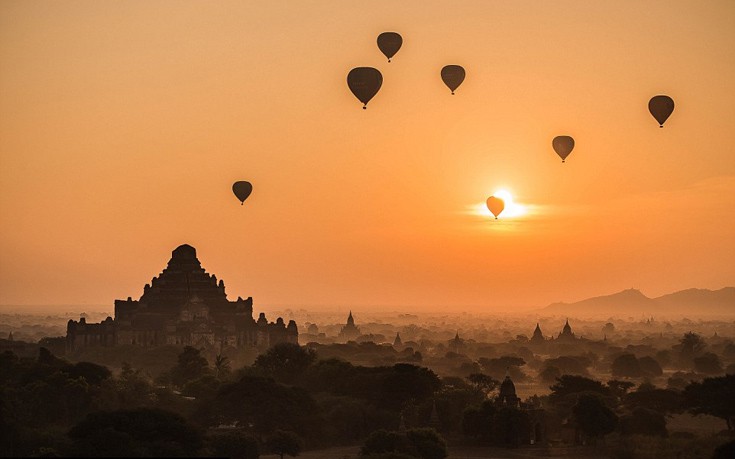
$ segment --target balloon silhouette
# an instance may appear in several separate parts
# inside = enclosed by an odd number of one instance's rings
[[[351,70],[347,77],[347,83],[352,93],[364,104],[363,109],[366,109],[367,103],[375,96],[382,85],[383,79],[382,75],[377,69],[369,67],[359,67]]]
[[[650,99],[648,106],[650,112],[660,125],[660,129],[664,127],[662,126],[672,113],[675,105],[673,99],[665,95],[657,95]]]
[[[504,202],[502,199],[492,196],[487,199],[486,204],[491,213],[494,215],[496,220],[500,214],[504,209]]]
[[[553,148],[558,155],[562,160],[563,164],[575,146],[575,142],[573,138],[569,136],[557,136],[552,140],[552,144]]]
[[[441,71],[441,77],[446,86],[448,86],[451,91],[452,95],[454,95],[454,91],[461,85],[465,78],[465,72],[464,68],[458,65],[448,65],[443,67]]]
[[[233,192],[237,198],[241,201],[241,205],[243,205],[245,200],[247,199],[252,192],[253,187],[250,182],[244,181],[238,181],[233,184],[232,188]]]
[[[402,45],[402,36],[395,32],[384,32],[379,35],[377,39],[377,44],[381,52],[388,58],[388,62],[390,63],[393,56],[398,52]]]

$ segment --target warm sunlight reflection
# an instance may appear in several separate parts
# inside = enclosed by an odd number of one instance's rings
[[[512,194],[509,190],[501,188],[494,191],[491,195],[503,200],[505,205],[503,212],[499,215],[498,219],[504,219],[520,217],[525,215],[528,213],[526,205],[514,202]],[[487,207],[486,203],[482,202],[474,206],[475,214],[494,219],[494,217]]]

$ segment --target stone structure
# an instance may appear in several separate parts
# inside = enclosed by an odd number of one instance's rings
[[[514,408],[520,408],[520,398],[516,396],[516,391],[515,386],[509,375],[506,375],[503,381],[500,386],[497,402],[499,405],[508,406]]]
[[[346,325],[342,327],[342,328],[339,334],[339,338],[348,341],[354,340],[361,335],[359,328],[355,324],[351,311],[350,312],[347,321]]]
[[[542,343],[546,340],[545,339],[541,330],[538,322],[537,325],[533,333],[533,335],[530,341],[531,343],[538,344]]]
[[[148,346],[172,345],[249,347],[266,348],[281,342],[298,343],[298,332],[296,324],[293,320],[286,325],[281,317],[274,323],[269,323],[262,312],[256,322],[253,318],[252,298],[229,301],[226,296],[224,282],[209,274],[202,268],[195,249],[188,245],[182,245],[174,250],[166,268],[146,286],[139,300],[115,300],[115,319],[109,317],[100,323],[90,324],[83,317],[78,321],[69,320],[67,327],[67,350],[72,351],[91,346],[114,346],[125,345]]]
[[[567,319],[562,331],[558,336],[557,340],[568,341],[572,341],[576,340],[575,334],[573,333],[570,325],[568,319]]]

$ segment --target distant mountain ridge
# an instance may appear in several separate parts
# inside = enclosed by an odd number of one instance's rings
[[[571,303],[559,302],[551,304],[540,310],[545,313],[576,316],[606,315],[610,316],[615,315],[637,316],[644,315],[735,315],[735,287],[726,287],[718,290],[713,290],[692,288],[675,292],[654,298],[649,298],[637,289],[629,289],[613,294],[595,297]]]

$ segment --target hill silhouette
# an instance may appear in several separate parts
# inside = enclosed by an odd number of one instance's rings
[[[540,310],[545,313],[575,316],[587,316],[604,315],[609,316],[632,315],[636,316],[645,315],[687,315],[695,317],[702,315],[735,315],[735,287],[726,287],[718,290],[699,289],[693,288],[679,291],[654,298],[650,298],[637,289],[627,289],[613,294],[595,297],[571,303],[561,302],[553,303]]]

